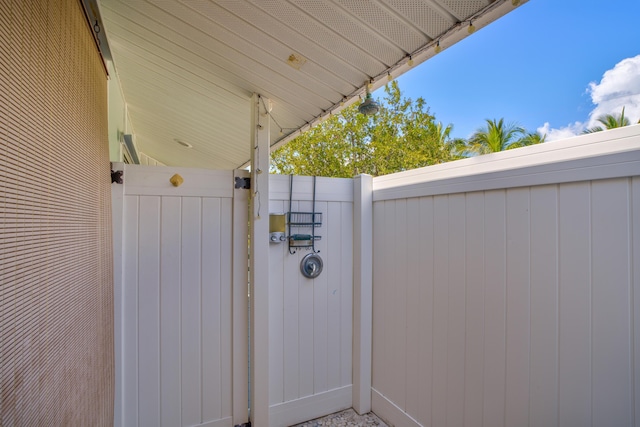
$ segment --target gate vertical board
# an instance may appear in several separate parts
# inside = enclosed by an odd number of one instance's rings
[[[246,395],[246,361],[241,369],[233,369],[234,351],[246,352],[246,330],[236,330],[234,337],[233,318],[247,317],[246,295],[247,225],[245,212],[234,223],[234,210],[246,210],[246,197],[234,201],[233,172],[178,168],[126,165],[123,186],[114,187],[114,192],[122,191],[122,202],[114,205],[114,224],[123,223],[113,231],[121,235],[122,249],[116,248],[116,265],[121,266],[122,276],[116,279],[116,317],[122,320],[116,331],[117,366],[115,426],[229,426],[246,421],[246,403],[233,402],[234,384],[240,384],[235,391],[236,396]],[[185,182],[175,188],[168,180],[178,172]],[[233,302],[233,294],[244,300]],[[234,246],[233,239],[245,239]],[[247,360],[243,353],[236,360]]]

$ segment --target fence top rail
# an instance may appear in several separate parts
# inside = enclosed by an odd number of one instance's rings
[[[536,185],[555,184],[559,183],[640,175],[640,125],[634,125],[621,128],[599,132],[512,150],[475,157],[374,178],[373,183],[373,197],[374,201],[488,190]]]
[[[202,197],[213,197],[232,198],[234,193],[234,170],[215,170],[179,167],[135,165],[116,163],[112,163],[113,170],[123,171],[124,195],[146,196],[144,195],[187,197],[191,196]],[[176,176],[180,178],[174,184],[171,180]]]
[[[317,177],[316,188],[315,194],[316,194],[315,200],[319,202],[330,201],[353,202],[353,179],[349,178],[335,178]],[[271,174],[270,181],[269,196],[270,200],[282,200],[287,201],[290,197],[290,188],[289,175],[279,175]],[[314,193],[313,188],[313,177],[307,176],[295,176],[293,185],[292,198],[297,201],[312,201]]]

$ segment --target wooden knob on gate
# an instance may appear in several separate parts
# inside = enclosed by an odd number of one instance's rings
[[[184,181],[183,177],[180,177],[182,176],[178,174],[174,174],[170,179],[170,183],[175,187],[179,187]]]

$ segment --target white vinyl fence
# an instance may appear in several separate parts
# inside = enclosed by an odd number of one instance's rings
[[[226,171],[115,164],[117,170],[124,170],[124,184],[112,186],[115,254],[115,345],[116,357],[115,426],[189,426],[228,427],[247,422],[247,406],[247,191],[234,189],[234,171]],[[178,173],[184,182],[176,187],[169,181]]]
[[[562,141],[373,179],[373,382],[372,387],[373,411],[396,426],[605,426],[633,426],[640,420],[640,236],[640,125]]]
[[[270,244],[269,253],[270,274],[269,281],[269,370],[270,426],[286,426],[351,407],[352,397],[352,371],[353,217],[353,179],[317,178],[315,211],[322,214],[322,224],[314,233],[322,238],[315,244],[324,265],[322,273],[315,279],[305,278],[300,272],[300,261],[311,249],[298,248],[295,254],[290,254],[287,242]],[[285,213],[289,211],[289,176],[271,175],[270,180],[270,196],[269,213]],[[313,212],[313,186],[311,177],[294,177],[291,210],[295,212]],[[311,233],[311,229],[299,229],[291,232]]]
[[[640,250],[640,125],[376,178],[336,179],[316,178],[315,211],[323,214],[316,246],[325,268],[317,279],[304,278],[299,263],[309,251],[301,248],[291,255],[286,242],[268,245],[268,274],[255,278],[254,289],[269,289],[256,304],[268,304],[262,324],[269,334],[255,354],[268,365],[268,385],[253,388],[262,392],[270,426],[287,426],[353,406],[359,412],[373,411],[394,426],[640,426]],[[247,420],[247,190],[233,189],[231,171],[179,170],[186,182],[177,189],[168,182],[175,169],[138,166],[125,170],[125,186],[114,193],[114,245],[122,250],[116,257],[116,425],[237,425]],[[266,222],[268,214],[289,212],[289,176],[269,176],[269,206],[258,207]],[[313,178],[294,177],[291,211],[313,212]]]

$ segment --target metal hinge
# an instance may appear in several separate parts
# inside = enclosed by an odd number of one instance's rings
[[[235,189],[250,189],[251,187],[251,181],[249,177],[235,177]]]
[[[119,170],[117,171],[111,170],[111,183],[123,184],[123,171]]]

